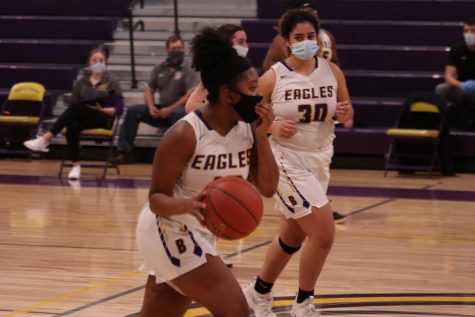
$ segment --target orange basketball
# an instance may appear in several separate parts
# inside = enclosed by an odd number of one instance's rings
[[[263,213],[263,202],[260,194],[254,185],[240,177],[230,176],[226,176],[215,180],[208,184],[205,189],[206,194],[203,200],[207,207],[203,212],[207,228],[215,235],[220,238],[228,240],[234,240],[243,238],[253,232],[261,221]]]

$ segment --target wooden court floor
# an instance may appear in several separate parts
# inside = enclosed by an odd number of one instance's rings
[[[98,180],[99,171],[86,172],[80,182],[72,183],[56,177],[59,161],[44,161],[0,160],[0,316],[52,316],[117,317],[134,316],[140,309],[145,278],[137,269],[142,261],[135,242],[135,226],[140,207],[146,202],[151,164],[124,165],[120,177],[113,174],[105,181]],[[329,193],[333,209],[348,216],[345,223],[337,225],[335,244],[317,285],[317,301],[323,315],[358,316],[475,316],[475,174],[460,174],[454,177],[399,176],[394,172],[384,179],[381,171],[333,170]],[[239,241],[219,241],[219,250],[234,263],[233,272],[243,287],[259,269],[268,244],[276,232],[279,218],[273,208],[273,201],[268,199],[263,223],[250,237]],[[277,316],[289,316],[288,312],[297,288],[298,254],[289,264],[275,286]],[[187,316],[207,316],[206,310],[199,307],[188,310]]]

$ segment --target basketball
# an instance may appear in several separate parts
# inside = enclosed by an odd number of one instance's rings
[[[240,177],[230,176],[226,176],[215,180],[208,184],[204,190],[206,194],[202,201],[206,204],[206,209],[203,210],[204,220],[207,227],[213,234],[220,238],[228,240],[234,240],[243,238],[253,232],[261,221],[263,213],[263,202],[260,194],[254,185]]]

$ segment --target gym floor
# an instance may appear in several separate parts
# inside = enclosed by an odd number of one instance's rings
[[[60,162],[52,160],[0,160],[0,255],[0,316],[99,316],[103,317],[136,316],[141,306],[145,276],[137,270],[142,260],[135,243],[135,226],[140,208],[146,202],[151,171],[151,163],[121,166],[121,175],[116,176],[112,170],[107,180],[99,180],[100,170],[84,171],[81,181],[73,183],[57,177]],[[455,177],[399,176],[393,171],[384,179],[382,171],[366,170],[333,170],[329,193],[333,209],[347,216],[346,221],[337,225],[335,244],[317,285],[317,301],[323,315],[357,316],[475,316],[475,174],[459,174]],[[243,287],[260,268],[267,246],[277,231],[280,216],[273,210],[273,200],[267,200],[264,219],[259,227],[251,236],[239,241],[218,241],[219,251],[233,263],[233,272]],[[278,316],[287,316],[297,287],[298,254],[291,261],[275,285],[275,311]],[[186,316],[207,316],[207,311],[199,306],[189,310]]]

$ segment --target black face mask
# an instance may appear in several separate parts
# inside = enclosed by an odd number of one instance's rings
[[[241,97],[240,101],[232,105],[233,108],[238,114],[242,120],[247,123],[251,123],[255,121],[259,117],[255,110],[256,105],[264,98],[258,95],[247,95],[234,91],[238,93]]]
[[[167,61],[170,66],[180,66],[184,59],[184,51],[180,50],[173,50],[175,51],[170,51],[168,54]]]

